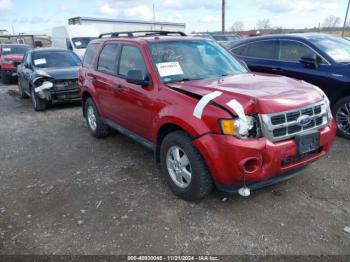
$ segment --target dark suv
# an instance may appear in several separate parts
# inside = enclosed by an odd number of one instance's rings
[[[304,80],[317,86],[323,90],[330,99],[333,115],[335,116],[338,128],[338,134],[346,138],[350,139],[350,41],[339,37],[325,34],[311,33],[303,34],[272,35],[248,38],[233,44],[230,50],[234,55],[245,61],[251,70],[257,72],[276,74],[294,78]]]
[[[102,35],[100,39],[90,42],[78,74],[78,85],[81,89],[84,116],[91,134],[98,138],[106,137],[111,129],[115,129],[150,148],[161,165],[163,175],[174,193],[187,200],[200,199],[208,195],[214,186],[226,192],[237,192],[246,197],[252,190],[288,179],[297,174],[308,164],[317,160],[328,152],[334,139],[336,130],[334,121],[330,112],[328,100],[322,91],[305,82],[285,77],[251,73],[226,50],[212,40],[186,37],[182,33],[160,32],[143,32],[139,37],[135,31],[123,34],[117,33]]]

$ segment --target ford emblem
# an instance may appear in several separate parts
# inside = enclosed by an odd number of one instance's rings
[[[311,123],[312,121],[312,117],[311,117],[308,115],[304,115],[300,116],[297,120],[297,124],[302,127],[304,127]]]

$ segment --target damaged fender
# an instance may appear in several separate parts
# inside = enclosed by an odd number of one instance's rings
[[[37,95],[42,99],[46,99],[49,100],[50,98],[50,92],[45,92],[53,87],[53,83],[51,81],[45,80],[44,79],[42,76],[38,77],[33,80],[34,90]]]

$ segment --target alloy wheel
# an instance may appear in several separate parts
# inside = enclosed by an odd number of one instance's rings
[[[336,113],[336,120],[339,131],[340,129],[344,134],[349,135],[350,135],[350,103],[344,103],[338,110]]]
[[[179,146],[173,146],[171,147],[170,147],[167,153],[166,159],[166,163],[168,171],[169,174],[173,182],[179,187],[183,189],[187,188],[190,184],[192,179],[192,171],[188,156],[186,154]]]
[[[97,127],[95,112],[93,107],[92,106],[88,106],[87,113],[88,122],[90,127],[93,131],[95,131]]]

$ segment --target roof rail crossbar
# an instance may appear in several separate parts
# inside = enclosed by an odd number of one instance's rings
[[[187,36],[186,34],[180,31],[159,31],[145,30],[143,31],[132,31],[120,32],[116,32],[104,33],[99,35],[99,38],[110,38],[127,37],[134,38],[132,37],[137,37],[156,36],[167,36],[172,35]],[[141,34],[142,35],[137,35],[137,34]]]

